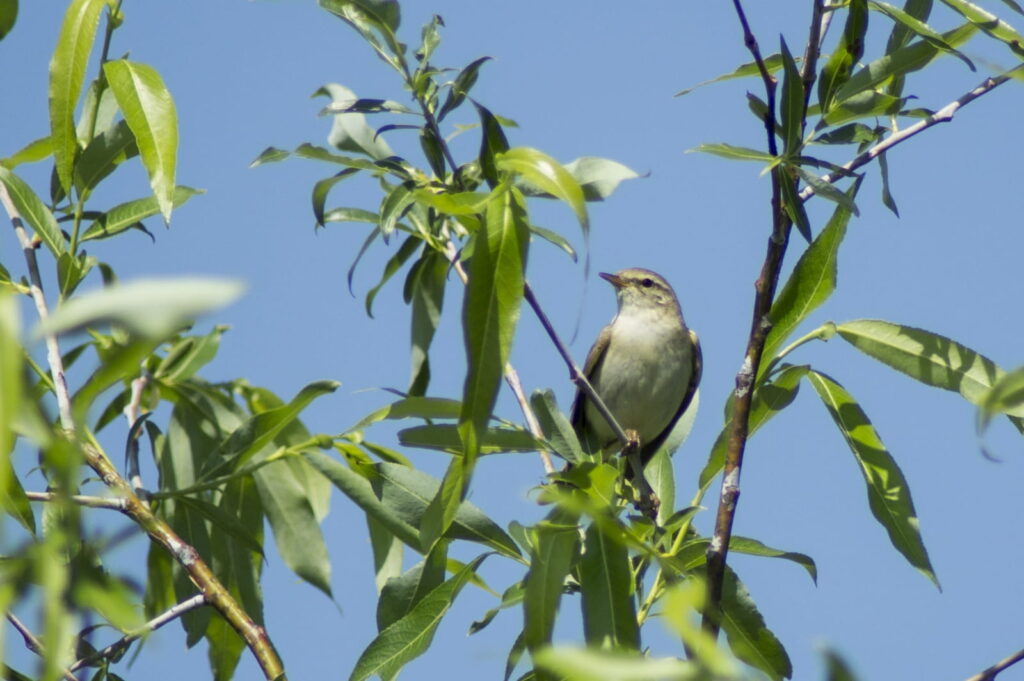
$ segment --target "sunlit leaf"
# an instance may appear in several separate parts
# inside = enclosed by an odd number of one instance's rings
[[[158,72],[150,66],[121,59],[104,63],[104,73],[127,123],[133,134],[149,178],[151,187],[156,198],[165,222],[169,222],[173,206],[178,140],[177,114],[171,96]]]
[[[907,483],[900,469],[880,439],[871,422],[858,404],[844,388],[828,376],[811,370],[806,376],[819,395],[850,448],[863,474],[867,486],[869,505],[874,516],[887,532],[894,547],[916,568],[938,586],[939,585],[920,534],[919,523]]]

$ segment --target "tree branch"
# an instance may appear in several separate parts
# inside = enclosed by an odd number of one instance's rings
[[[149,621],[141,627],[131,632],[112,644],[84,658],[78,659],[70,668],[70,672],[104,659],[113,658],[127,648],[131,643],[145,635],[154,631],[171,621],[196,608],[206,605],[206,600],[204,594],[198,594],[176,605]]]
[[[995,664],[983,671],[967,679],[966,681],[992,681],[1001,672],[1020,661],[1024,658],[1024,649],[1019,651]]]
[[[125,503],[122,511],[172,554],[212,606],[221,614],[244,640],[258,661],[267,679],[284,678],[284,668],[264,629],[249,616],[219,580],[193,547],[183,541],[165,521],[157,517],[120,474],[92,438],[79,443],[87,465],[95,471],[111,491]],[[0,202],[8,213],[25,257],[29,273],[32,296],[41,322],[48,318],[48,309],[42,286],[35,245],[26,232],[23,222],[7,191],[6,185],[0,183]],[[76,435],[70,396],[65,379],[63,363],[55,334],[46,334],[45,340],[60,416],[61,425],[65,434],[72,437]]]
[[[33,492],[29,491],[25,493],[27,498],[31,501],[44,502],[67,501],[85,507],[92,508],[116,510],[122,512],[126,511],[126,504],[124,499],[120,498],[97,497],[93,496],[76,495],[66,496],[51,492]]]
[[[6,616],[8,620],[21,635],[27,648],[32,652],[42,657],[45,653],[43,646],[37,637],[12,613],[8,612]],[[69,670],[66,669],[61,673],[66,681],[79,681]]]
[[[723,479],[713,534],[707,550],[707,603],[702,619],[702,628],[713,635],[718,635],[721,618],[721,604],[726,563],[740,490],[740,478],[746,442],[749,434],[749,419],[754,387],[766,339],[771,327],[769,316],[788,243],[792,224],[783,206],[781,191],[783,181],[795,185],[795,181],[780,165],[772,170],[772,231],[759,277],[756,282],[751,328],[743,361],[736,377],[731,419],[728,428],[728,445],[723,470]],[[764,122],[769,152],[777,157],[775,100],[776,82],[767,69],[740,0],[732,0],[742,28],[745,44],[757,65],[765,88],[768,107]],[[824,9],[821,0],[814,0],[801,80],[805,89],[801,123],[803,127],[824,29]]]
[[[843,171],[832,172],[821,177],[824,182],[832,183],[851,172],[869,163],[889,149],[903,142],[937,124],[951,121],[961,108],[998,87],[1014,77],[1013,74],[1024,70],[1024,63],[999,76],[987,78],[974,88],[929,116],[902,130],[892,134],[884,140],[860,154],[842,167]],[[815,194],[813,187],[807,186],[799,193],[799,198],[805,201]]]
[[[599,412],[625,448],[629,446],[632,442],[600,396],[572,358],[571,354],[558,335],[550,321],[540,306],[529,284],[524,283],[524,297],[535,313],[550,338],[569,369],[571,380],[586,396]]]

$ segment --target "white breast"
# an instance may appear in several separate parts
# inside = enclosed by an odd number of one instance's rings
[[[674,322],[668,323],[652,309],[641,309],[627,316],[621,315],[614,320],[608,347],[597,371],[591,378],[595,387],[624,430],[631,429],[638,433],[642,445],[657,437],[671,421],[686,393],[692,369],[692,347],[686,330]],[[602,441],[613,441],[615,437],[596,409],[588,403],[586,417]]]

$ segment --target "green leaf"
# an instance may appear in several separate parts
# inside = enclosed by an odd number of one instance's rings
[[[315,183],[312,193],[312,204],[314,215],[319,226],[324,226],[325,221],[324,210],[324,204],[328,194],[333,187],[341,181],[349,177],[359,171],[354,168],[347,168],[330,177],[322,180]]]
[[[91,140],[79,157],[74,170],[74,184],[79,196],[86,197],[99,183],[104,178],[113,172],[124,161],[137,155],[138,151],[133,134],[125,121],[122,120]]]
[[[28,499],[11,463],[11,456],[16,438],[14,428],[21,405],[26,398],[24,393],[23,350],[19,341],[20,323],[17,303],[13,296],[0,293],[0,509],[14,518],[28,531],[35,535],[35,519]]]
[[[1004,43],[1019,57],[1024,57],[1024,37],[1005,22],[981,7],[965,0],[941,0],[948,6],[959,13],[973,25],[978,27],[990,36]]]
[[[160,212],[160,208],[157,198],[150,196],[117,205],[104,213],[94,220],[80,237],[80,241],[108,238],[133,228],[140,226],[140,221]],[[172,201],[174,208],[181,206],[194,196],[204,194],[206,190],[196,189],[185,186],[176,186],[174,190]]]
[[[361,113],[340,113],[334,115],[332,128],[328,136],[328,143],[340,150],[364,154],[374,159],[384,159],[394,154],[382,136],[377,136],[374,130],[366,121],[365,115]],[[328,96],[334,103],[354,101],[358,99],[353,91],[341,85],[332,83],[325,85],[315,92],[313,96]]]
[[[1004,413],[1010,415],[1021,412],[1024,408],[1024,368],[1019,368],[1001,376],[987,393],[983,394],[979,404],[978,422],[979,432],[983,431],[988,425],[995,414]]]
[[[844,388],[828,376],[811,370],[806,376],[818,393],[850,448],[864,476],[867,487],[870,508],[874,516],[886,530],[893,545],[908,561],[938,587],[938,583],[920,534],[919,523],[907,483],[899,467],[885,447],[867,416],[860,406]]]
[[[759,377],[764,375],[778,352],[793,332],[809,315],[829,298],[835,289],[836,283],[838,254],[851,214],[848,208],[840,203],[835,209],[828,223],[801,256],[788,279],[773,303],[768,316],[772,326],[765,341]],[[854,197],[860,185],[859,179],[850,187],[849,196]]]
[[[237,471],[255,455],[274,442],[279,434],[296,422],[300,413],[317,398],[334,392],[340,384],[336,381],[321,380],[305,385],[288,404],[268,409],[252,416],[232,431],[230,435],[218,446],[217,450],[208,454],[203,477],[213,478],[222,473]]]
[[[580,563],[581,600],[585,638],[589,646],[600,648],[610,648],[618,650],[639,650],[641,645],[635,605],[632,597],[633,579],[627,548],[617,538],[605,535],[598,523],[592,523],[586,532],[583,554]]]
[[[386,242],[397,226],[399,221],[413,206],[416,196],[411,183],[404,183],[392,187],[382,201],[380,212],[380,230],[382,238]]]
[[[785,77],[782,84],[781,112],[784,146],[784,153],[788,158],[799,154],[802,144],[802,138],[804,119],[804,87],[802,77],[784,39],[780,38]]]
[[[65,13],[55,49],[50,63],[48,95],[51,136],[57,177],[65,192],[69,191],[72,186],[75,157],[78,151],[78,143],[73,120],[102,9],[109,4],[108,0],[72,0]]]
[[[859,119],[879,116],[896,114],[902,106],[905,100],[900,98],[871,90],[867,90],[850,96],[834,105],[822,118],[822,124],[835,126]]]
[[[0,0],[0,41],[10,33],[16,21],[18,10],[18,0]]]
[[[440,484],[439,480],[419,470],[393,463],[379,463],[374,466],[377,476],[373,484],[379,495],[379,500],[403,521],[414,527],[418,527],[429,503],[437,494]],[[461,501],[446,536],[482,544],[508,557],[519,558],[520,552],[510,536],[478,507],[468,501]]]
[[[888,163],[886,152],[880,152],[877,157],[882,183],[882,201],[884,205],[892,211],[897,218],[899,217],[899,212],[893,196],[890,190]]]
[[[781,173],[778,169],[774,172],[780,172],[779,184],[781,191],[782,206],[795,226],[809,244],[812,240],[812,234],[809,219],[806,213],[803,202],[799,196],[796,183],[789,178],[787,173]]]
[[[528,649],[533,653],[550,644],[556,616],[563,590],[564,581],[579,556],[579,531],[574,517],[566,517],[556,509],[553,518],[541,522],[532,530],[531,565],[525,581],[524,614],[525,618],[524,637]]]
[[[302,456],[317,470],[367,514],[376,520],[402,542],[418,551],[420,550],[420,541],[417,529],[406,522],[393,510],[381,502],[367,478],[345,465],[333,459],[322,452],[313,450],[302,451]]]
[[[330,581],[331,569],[326,547],[317,519],[303,484],[286,464],[279,463],[261,468],[253,474],[262,503],[274,534],[275,544],[285,564],[299,576],[328,595],[332,595]],[[278,410],[271,410],[268,414]]]
[[[598,650],[560,645],[546,647],[531,653],[531,657],[538,668],[552,674],[554,678],[570,681],[607,681],[612,678],[621,681],[687,681],[704,678],[701,668],[691,662],[672,657],[656,658],[635,652]]]
[[[731,568],[726,567],[721,604],[722,614],[722,628],[725,632],[730,647],[739,659],[768,675],[770,679],[778,680],[792,677],[792,664],[781,642],[766,626],[762,615],[758,610],[749,593]]]
[[[559,234],[551,230],[530,224],[530,232],[554,245],[570,256],[573,262],[578,262],[577,254],[570,242]]]
[[[498,155],[505,152],[509,149],[509,145],[498,118],[489,110],[473,100],[475,107],[481,120],[481,145],[478,160],[481,172],[491,188],[498,187],[499,180],[496,165],[496,159]]]
[[[484,554],[469,563],[457,574],[433,590],[413,607],[409,613],[382,631],[368,646],[357,661],[348,681],[362,681],[376,674],[385,679],[394,677],[403,666],[420,655],[428,649],[439,624],[459,593],[488,554]]]
[[[396,253],[386,262],[380,281],[366,294],[365,307],[368,317],[373,317],[372,304],[381,289],[393,276],[415,253],[423,244],[423,239],[417,234],[408,236]]]
[[[791,561],[804,568],[817,585],[817,571],[815,561],[809,556],[802,553],[784,551],[770,547],[755,539],[733,535],[730,539],[729,549],[734,552],[763,557],[779,558]]]
[[[622,181],[641,177],[638,173],[618,162],[608,159],[596,157],[580,157],[564,165],[564,169],[573,177],[582,189],[586,201],[601,201],[611,195]]]
[[[116,284],[75,297],[61,305],[46,321],[38,325],[35,334],[39,336],[72,332],[87,327],[110,323],[121,325],[133,332],[148,338],[163,338],[207,311],[229,304],[241,295],[243,286],[235,280],[193,277],[189,278],[142,279],[126,284]]]
[[[411,286],[411,375],[409,391],[410,396],[421,395],[426,392],[430,377],[429,349],[439,324],[443,306],[445,290],[450,263],[444,255],[434,250],[429,250],[421,258],[407,280]]]
[[[549,389],[535,391],[531,396],[530,401],[538,420],[545,438],[557,454],[569,462],[576,463],[586,460],[577,436],[568,418],[559,409],[553,391]]]
[[[976,405],[981,403],[988,391],[1006,373],[985,356],[946,337],[921,329],[880,320],[857,320],[837,325],[839,336],[862,352],[925,384],[960,393],[966,400]],[[1024,417],[1024,408],[1011,411],[1012,416]]]
[[[350,428],[346,432],[362,430],[374,423],[387,419],[393,420],[410,418],[433,419],[457,419],[461,409],[460,401],[443,398],[416,396],[412,396],[399,400],[374,411],[369,414]]]
[[[41,240],[50,250],[53,255],[59,257],[67,248],[65,239],[53,215],[40,199],[24,181],[6,167],[0,166],[0,181],[6,185],[10,198],[23,219],[31,226]]]
[[[21,164],[38,162],[52,155],[53,149],[52,138],[47,136],[31,142],[21,149],[10,156],[0,160],[0,166],[12,169]]]
[[[375,582],[378,594],[382,593],[388,581],[401,575],[404,562],[404,548],[402,542],[398,539],[385,527],[371,515],[367,515],[366,518],[368,530],[374,561]],[[378,602],[378,611],[380,608],[380,602]]]
[[[180,496],[175,498],[175,503],[184,505],[209,521],[215,531],[222,531],[227,535],[235,539],[248,550],[260,556],[264,556],[261,533],[258,537],[250,527],[222,508],[204,500],[198,497]]]
[[[433,424],[402,429],[398,434],[399,442],[405,446],[444,451],[459,455],[464,454],[464,443],[460,434],[461,430],[458,426],[445,424]],[[536,451],[542,446],[528,431],[505,428],[486,428],[477,434],[477,452],[482,455],[503,452],[527,452]]]
[[[941,50],[951,53],[963,61],[971,71],[976,71],[975,66],[967,57],[945,41],[943,36],[929,26],[923,21],[909,13],[885,2],[871,0],[868,5],[873,9],[883,13],[912,32]]]
[[[496,196],[488,205],[483,232],[476,235],[463,308],[463,325],[468,369],[463,392],[463,408],[460,415],[459,428],[464,445],[463,464],[467,480],[473,468],[481,437],[491,416],[504,368],[509,356],[519,315],[525,280],[524,275],[529,235],[523,196],[515,189],[508,188]]]
[[[839,655],[839,653],[831,649],[825,649],[823,652],[826,670],[826,681],[857,681],[857,677],[854,674],[851,668],[844,658]]]
[[[437,115],[438,122],[442,121],[448,114],[462,104],[477,80],[479,71],[482,65],[492,58],[485,56],[475,60],[461,70],[449,87],[448,93],[445,101]]]
[[[902,75],[921,69],[943,53],[933,44],[922,40],[900,48],[866,65],[849,78],[835,94],[835,102],[843,102],[857,95],[867,94],[870,90],[891,77]],[[968,23],[946,32],[941,36],[945,43],[954,48],[959,47],[978,31],[973,23]]]
[[[377,604],[376,619],[378,632],[384,630],[406,615],[428,594],[445,581],[448,547],[448,542],[438,542],[427,556],[403,574],[388,581],[384,586]]]
[[[845,193],[830,182],[824,180],[805,168],[800,166],[790,166],[796,169],[801,178],[806,182],[808,186],[812,187],[817,195],[823,198],[838,204],[855,215],[859,217],[859,212],[853,199],[849,194]]]
[[[689,88],[677,92],[674,96],[679,97],[686,95],[701,87],[719,82],[738,78],[760,76],[760,68],[756,62],[749,62],[742,65],[732,72],[717,77],[700,83]],[[783,67],[782,56],[779,54],[774,54],[764,58],[763,63],[769,73],[774,73]]]
[[[187,380],[196,374],[200,369],[211,361],[218,351],[221,335],[230,328],[226,326],[216,326],[211,332],[203,336],[188,336],[175,343],[168,351],[164,358],[153,372],[153,377],[160,380],[164,383],[175,383]]]
[[[770,380],[757,386],[754,393],[748,424],[748,440],[763,425],[776,414],[793,402],[798,392],[800,380],[808,370],[808,366],[788,366]],[[698,498],[694,503],[698,503],[713,480],[723,468],[727,446],[732,405],[729,403],[726,413],[726,423],[715,442],[706,464],[699,478],[700,490]]]
[[[287,159],[291,154],[289,151],[271,146],[260,153],[258,157],[251,162],[249,167],[254,168],[261,165],[269,163],[278,162]]]
[[[176,110],[171,96],[158,72],[150,66],[121,59],[104,63],[104,72],[126,121],[134,136],[154,194],[165,222],[169,223],[173,206],[178,140],[178,128]]]
[[[517,147],[504,152],[497,157],[496,166],[499,170],[515,174],[537,189],[567,203],[574,212],[586,238],[589,231],[589,221],[583,191],[579,184],[566,168],[549,156],[535,149],[524,147]]]
[[[821,75],[818,81],[818,96],[820,109],[823,114],[831,111],[838,90],[849,80],[853,68],[860,60],[863,54],[865,37],[868,26],[869,15],[866,0],[855,0],[850,3],[843,34],[828,60],[821,69]]]
[[[686,153],[699,152],[708,153],[714,155],[733,160],[746,160],[763,162],[773,165],[777,163],[778,159],[769,153],[745,147],[741,147],[723,143],[714,143],[710,144],[701,144]]]

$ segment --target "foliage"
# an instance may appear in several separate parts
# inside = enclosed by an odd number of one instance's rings
[[[140,637],[169,619],[179,619],[190,647],[206,639],[214,678],[230,679],[247,646],[270,679],[285,671],[263,629],[262,573],[268,524],[284,565],[330,598],[331,568],[320,527],[334,487],[367,516],[378,594],[377,633],[349,677],[394,679],[406,663],[427,652],[444,616],[467,584],[488,588],[477,571],[484,560],[509,562],[520,575],[470,630],[478,633],[504,610],[522,607],[522,630],[511,644],[504,677],[526,668],[522,678],[739,678],[751,675],[737,660],[773,679],[792,677],[790,659],[726,557],[726,551],[787,560],[817,579],[814,559],[726,531],[703,537],[692,525],[708,490],[721,471],[738,471],[735,419],[742,421],[740,445],[790,404],[805,381],[820,398],[862,472],[871,512],[906,561],[938,586],[906,480],[860,404],[830,373],[792,360],[804,344],[840,338],[869,357],[926,384],[959,393],[979,410],[979,431],[1004,414],[1024,433],[1024,379],[956,341],[896,322],[865,319],[825,324],[792,341],[793,335],[836,289],[836,260],[861,187],[860,167],[878,159],[885,204],[895,212],[884,153],[908,136],[907,120],[940,121],[937,112],[908,107],[907,81],[944,54],[975,68],[961,47],[981,36],[1003,43],[1019,59],[1024,37],[985,11],[961,0],[944,0],[963,21],[943,32],[928,25],[931,3],[909,0],[902,9],[882,2],[812,3],[812,36],[825,37],[824,22],[843,22],[842,32],[826,45],[813,41],[798,59],[782,39],[778,52],[762,58],[751,35],[754,60],[715,80],[761,76],[766,96],[748,95],[749,108],[768,135],[767,151],[720,142],[696,150],[764,165],[774,189],[768,286],[757,291],[766,317],[751,333],[745,385],[726,405],[726,421],[688,505],[679,505],[669,456],[687,438],[691,412],[647,469],[664,506],[655,519],[632,513],[635,491],[623,478],[623,462],[586,454],[548,388],[520,397],[525,428],[493,413],[502,381],[519,385],[509,361],[524,297],[537,314],[524,276],[531,246],[541,240],[588,262],[588,202],[604,200],[636,173],[614,160],[586,157],[562,164],[540,150],[508,143],[512,122],[471,97],[489,57],[452,70],[434,65],[444,21],[433,16],[413,50],[400,39],[401,11],[396,0],[320,0],[319,6],[345,23],[395,72],[411,103],[360,97],[339,83],[320,87],[332,125],[326,146],[269,147],[252,164],[263,165],[294,157],[328,165],[331,172],[312,188],[312,212],[319,227],[347,221],[368,226],[349,276],[370,247],[391,249],[378,284],[365,295],[368,315],[381,288],[404,270],[404,298],[410,309],[412,372],[405,393],[342,433],[310,433],[299,417],[311,403],[337,390],[336,381],[313,381],[288,401],[243,379],[212,383],[200,375],[217,354],[225,327],[198,333],[191,322],[241,294],[238,282],[210,279],[118,281],[113,267],[83,250],[87,241],[120,237],[158,213],[164,221],[200,191],[175,183],[178,128],[174,102],[156,68],[127,59],[109,59],[111,39],[123,22],[121,0],[70,0],[50,67],[49,134],[0,160],[0,195],[26,255],[24,266],[0,262],[0,507],[24,536],[0,563],[0,608],[10,615],[36,598],[40,613],[40,678],[53,679],[96,666],[96,678],[120,678],[110,669]],[[550,511],[540,523],[502,527],[468,499],[479,457],[536,450],[567,463],[537,494]],[[461,281],[461,323],[467,367],[460,399],[431,395],[431,349],[449,282]],[[145,589],[137,590],[106,555],[110,538],[85,533],[83,515],[114,509],[139,526],[150,538]],[[93,192],[137,157],[153,193],[97,209]],[[579,240],[532,224],[531,205],[547,198],[566,204],[580,229]],[[357,175],[371,178],[380,190],[378,210],[328,204],[336,187]],[[128,419],[126,469],[120,472],[96,436],[123,414]],[[553,628],[579,598],[584,645],[554,645]],[[53,160],[49,195],[41,195],[17,174],[20,164]],[[410,449],[444,450],[451,460],[441,480],[416,468]],[[663,615],[681,648],[651,651],[645,639],[655,615]],[[864,55],[868,19],[893,23],[885,51],[872,59]],[[369,439],[375,425],[386,420],[414,420],[398,434],[400,452]],[[807,242],[777,296],[775,289],[794,225]],[[831,219],[818,230],[803,206],[814,195],[832,204]],[[388,139],[415,134],[423,157],[415,161],[395,154]],[[475,156],[456,159],[451,134],[468,131],[480,140]],[[46,492],[27,492],[29,450],[37,450]],[[137,459],[146,448],[160,473],[152,490],[143,487]],[[15,23],[17,3],[0,2],[0,40]],[[102,23],[101,65],[87,85],[88,59]],[[462,563],[449,555],[456,541],[476,548],[476,558]],[[16,295],[32,297],[39,323],[24,320]],[[95,619],[120,633],[99,646]],[[831,652],[826,659],[836,678],[853,676]],[[104,286],[87,294],[76,290],[95,271]],[[41,265],[57,291],[43,295]],[[72,387],[66,371],[87,368]],[[34,347],[46,344],[45,369]],[[460,115],[472,120],[444,133]],[[853,145],[854,161],[836,160]]]

